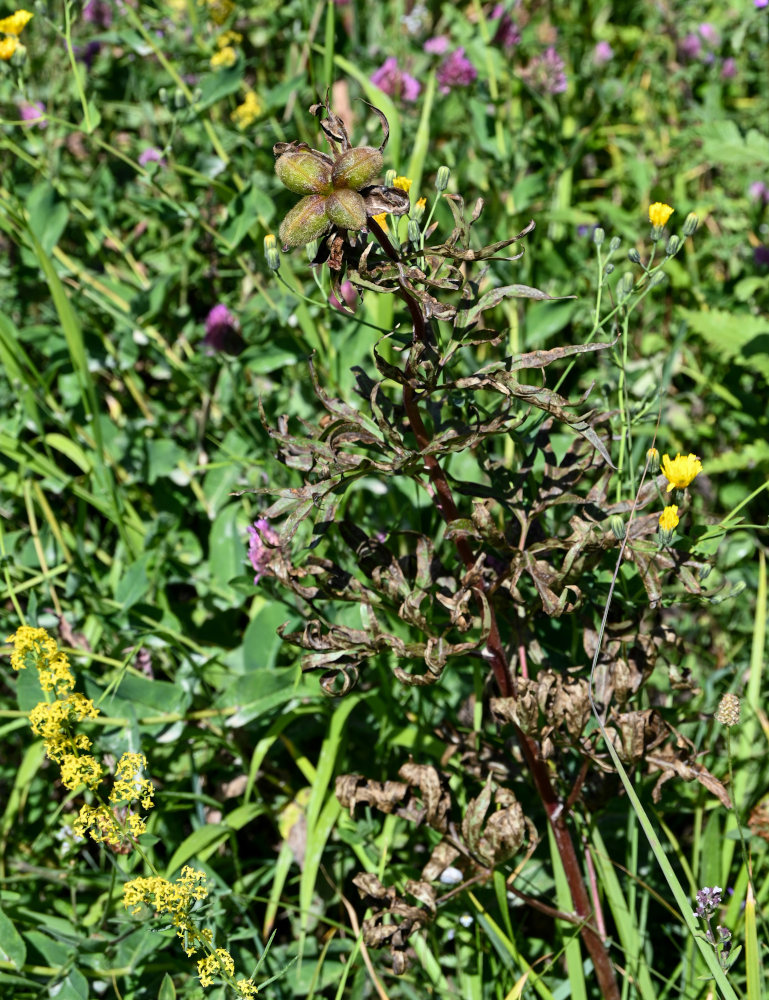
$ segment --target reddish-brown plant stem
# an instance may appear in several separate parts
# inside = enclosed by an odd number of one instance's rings
[[[537,743],[516,725],[516,737],[548,817],[570,891],[576,916],[582,921],[580,933],[594,966],[603,1000],[619,1000],[620,994],[613,967],[605,944],[590,922],[593,913],[576,851],[566,824],[567,814],[554,789],[547,763],[540,757]],[[420,414],[415,386],[415,373],[407,363],[405,372],[407,379],[403,392],[404,408],[412,431],[423,454],[425,467],[434,490],[436,510],[447,523],[458,518],[459,514],[446,476],[437,458],[426,451],[431,440]],[[489,629],[484,653],[490,663],[500,693],[504,698],[516,694],[516,684],[502,642],[493,606],[478,593],[478,600],[488,605]],[[408,308],[412,319],[415,340],[428,344],[424,313],[402,278],[398,293]],[[470,569],[476,562],[468,539],[460,536],[455,539],[456,550],[466,568]],[[375,222],[370,226],[387,256],[399,264],[398,254],[380,227]]]

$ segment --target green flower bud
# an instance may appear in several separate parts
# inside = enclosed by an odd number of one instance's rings
[[[447,189],[450,177],[450,169],[444,165],[439,168],[436,176],[435,185],[437,191],[442,192]]]
[[[689,213],[686,218],[683,225],[682,230],[685,237],[689,237],[694,234],[698,226],[699,221],[697,215],[693,213]]]
[[[628,251],[627,256],[628,260],[635,264],[641,264],[641,256],[637,249],[632,248]]]
[[[669,238],[667,243],[665,252],[667,256],[671,257],[675,255],[680,248],[682,241],[677,235],[673,234]]]
[[[665,281],[665,276],[664,272],[660,271],[656,271],[651,277],[649,283],[649,287],[653,287]]]
[[[384,181],[384,187],[392,187],[397,174],[396,169],[388,169],[385,174]]]
[[[626,532],[626,528],[624,520],[619,514],[615,514],[610,517],[610,526],[613,533],[617,540],[620,541],[625,537]]]
[[[596,227],[593,233],[593,241],[595,245],[599,247],[603,244],[605,237],[605,230],[601,227]]]
[[[332,222],[340,228],[348,230],[360,230],[366,226],[366,211],[363,197],[355,190],[342,188],[334,191],[328,196],[326,203],[326,211]]]
[[[348,150],[337,159],[332,168],[331,179],[334,188],[346,188],[357,190],[364,186],[381,172],[383,161],[382,152],[372,147],[355,147]]]
[[[613,273],[615,269],[615,265],[610,262],[605,265],[604,272],[607,276]]]
[[[411,219],[408,222],[407,232],[408,240],[412,243],[417,245],[420,241],[421,232],[418,221]]]
[[[608,247],[611,252],[616,252],[619,248],[621,244],[621,238],[617,236],[613,236]]]
[[[332,225],[326,210],[326,196],[319,194],[306,196],[287,214],[279,228],[279,237],[284,251],[293,246],[301,246],[325,234]]]
[[[652,447],[647,450],[647,458],[649,465],[649,470],[652,475],[656,475],[660,469],[660,453],[656,447]]]
[[[327,193],[331,187],[331,166],[310,150],[289,150],[281,155],[276,162],[275,169],[277,176],[286,187],[293,192],[306,195]]]
[[[621,301],[629,297],[633,289],[634,283],[633,273],[625,272],[620,279],[617,285],[616,291],[618,300]]]

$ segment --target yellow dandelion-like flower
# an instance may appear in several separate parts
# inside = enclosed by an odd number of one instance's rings
[[[679,523],[679,519],[677,515],[678,506],[672,505],[665,507],[659,518],[659,526],[661,531],[665,532],[669,532],[676,528]]]
[[[672,461],[667,453],[663,456],[662,465],[662,472],[668,480],[668,484],[666,492],[670,492],[673,488],[685,489],[702,470],[702,464],[699,458],[693,454],[682,456],[679,452]]]
[[[393,181],[393,187],[394,187],[408,193],[413,183],[411,179],[404,176],[396,176]]]
[[[29,21],[33,18],[33,14],[23,9],[19,9],[12,14],[0,20],[0,32],[7,35],[18,36]]]
[[[237,127],[243,129],[248,128],[262,113],[264,108],[263,104],[254,91],[250,90],[246,92],[242,105],[238,105],[232,112],[230,117]]]
[[[664,203],[656,202],[649,206],[649,218],[651,225],[657,228],[663,228],[675,210],[672,207]]]
[[[0,60],[9,61],[12,57],[19,45],[18,39],[14,36],[8,36],[0,39]]]
[[[230,68],[237,62],[237,51],[231,46],[225,46],[217,51],[211,58],[210,65],[212,69]]]
[[[378,214],[371,217],[374,221],[378,223],[381,228],[387,233],[388,232],[387,219],[387,213],[383,212]]]

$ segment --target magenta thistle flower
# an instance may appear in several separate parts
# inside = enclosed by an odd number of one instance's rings
[[[388,57],[382,66],[371,75],[370,79],[372,83],[389,96],[407,102],[412,102],[416,101],[421,90],[421,85],[414,77],[398,68],[397,58],[393,57]]]
[[[460,47],[450,54],[439,66],[436,73],[436,77],[440,91],[444,95],[449,94],[452,89],[459,86],[469,86],[477,77],[477,71],[470,61],[465,57],[464,48]]]
[[[272,549],[279,544],[279,536],[263,517],[248,526],[249,539],[248,556],[255,573],[254,583],[258,584],[261,578],[266,575],[274,575],[270,565],[272,558]]]
[[[520,77],[535,90],[547,94],[556,94],[564,92],[567,88],[567,79],[565,73],[565,64],[553,47],[549,47],[542,55],[534,57],[525,69],[520,71]]]

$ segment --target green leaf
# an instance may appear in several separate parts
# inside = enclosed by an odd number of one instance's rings
[[[0,960],[11,963],[16,969],[21,970],[26,959],[26,947],[24,941],[9,917],[0,908]]]
[[[252,228],[258,224],[266,226],[275,214],[275,207],[272,199],[252,182],[231,201],[228,207],[228,222],[222,233],[223,238],[231,248],[237,247]]]
[[[29,226],[39,241],[45,253],[50,253],[60,238],[66,227],[69,216],[68,208],[65,202],[59,199],[55,190],[49,182],[43,181],[34,187],[27,197],[26,208],[29,215]]]
[[[225,97],[237,91],[241,87],[245,65],[244,61],[240,57],[232,67],[220,69],[205,76],[201,82],[201,97],[194,107],[197,112],[203,111]]]
[[[176,1000],[176,991],[173,981],[169,975],[165,972],[158,994],[158,1000]]]
[[[769,379],[769,318],[742,312],[728,312],[720,310],[696,311],[681,308],[678,312],[692,330],[703,338],[717,357],[724,362],[735,362],[745,366]]]
[[[131,607],[146,595],[150,585],[147,569],[150,562],[154,556],[154,552],[146,552],[128,567],[121,575],[115,590],[115,599],[125,610]]]

